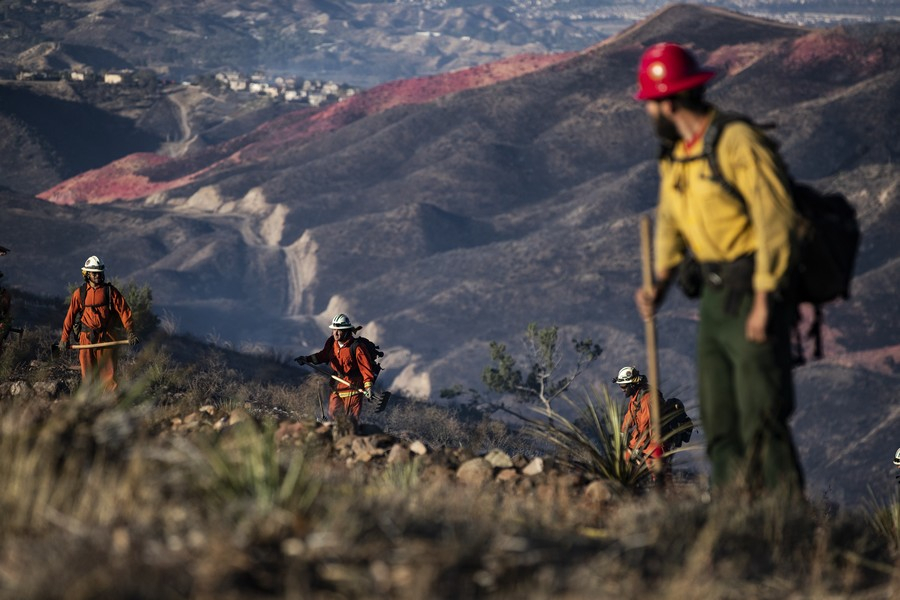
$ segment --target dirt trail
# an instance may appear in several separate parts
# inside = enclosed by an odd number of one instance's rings
[[[174,158],[184,156],[197,139],[197,135],[194,131],[191,122],[190,116],[200,103],[207,99],[216,102],[223,102],[223,100],[195,86],[182,86],[167,93],[168,98],[177,108],[178,114],[179,128],[181,132],[181,139],[167,144],[162,152]]]

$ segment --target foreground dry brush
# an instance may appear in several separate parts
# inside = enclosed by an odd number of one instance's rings
[[[511,598],[574,598],[631,597],[651,593],[664,597],[755,598],[891,598],[899,593],[896,502],[861,514],[818,505],[790,507],[769,502],[705,501],[701,483],[681,477],[663,493],[622,483],[588,467],[591,452],[547,452],[546,439],[531,439],[498,423],[464,421],[459,413],[422,402],[400,401],[365,436],[340,435],[340,427],[316,422],[316,381],[290,382],[296,372],[197,344],[183,363],[155,346],[126,361],[121,393],[113,397],[78,385],[64,366],[40,360],[8,371],[0,387],[0,593],[2,598]],[[548,437],[583,439],[572,432]]]

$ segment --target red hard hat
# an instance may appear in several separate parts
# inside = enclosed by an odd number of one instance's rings
[[[639,100],[657,100],[704,84],[714,77],[715,72],[701,68],[692,54],[680,45],[672,43],[659,43],[648,48],[642,56],[638,72],[638,90],[634,97]]]

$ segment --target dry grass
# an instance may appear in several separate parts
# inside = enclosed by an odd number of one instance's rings
[[[348,462],[327,439],[310,434],[280,443],[274,431],[278,420],[314,422],[316,385],[271,384],[244,378],[214,351],[191,366],[179,365],[162,350],[149,350],[124,364],[121,394],[112,397],[89,387],[44,403],[0,397],[0,597],[5,598],[447,598],[585,598],[642,596],[732,598],[889,598],[898,591],[897,498],[869,512],[827,512],[821,507],[724,498],[708,504],[697,484],[682,482],[660,492],[623,486],[620,494],[604,501],[586,493],[586,482],[615,479],[592,463],[588,447],[566,467],[529,478],[467,486],[456,480],[454,467],[490,445],[525,448],[528,439],[503,426],[422,402],[401,399],[377,419],[400,439],[425,439],[432,452],[400,462]],[[582,428],[591,444],[619,418],[596,406],[589,419],[567,422],[569,440]]]

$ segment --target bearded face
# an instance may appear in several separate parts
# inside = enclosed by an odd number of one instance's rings
[[[680,136],[674,122],[669,119],[660,113],[657,113],[653,119],[655,132],[663,144],[672,147],[680,138]]]

